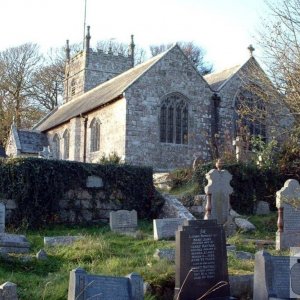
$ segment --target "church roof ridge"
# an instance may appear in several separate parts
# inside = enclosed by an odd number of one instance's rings
[[[143,75],[164,56],[176,46],[175,44],[173,47],[142,63],[107,81],[64,104],[58,107],[56,111],[48,115],[33,128],[42,131],[55,127],[62,123],[66,122],[72,118],[88,112],[112,101],[121,95],[136,81]],[[84,101],[85,97],[89,99],[89,101]]]

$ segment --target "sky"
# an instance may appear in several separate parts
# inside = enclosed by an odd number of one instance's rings
[[[191,41],[205,49],[206,53],[205,59],[214,65],[214,70],[217,71],[243,63],[248,59],[249,55],[247,48],[251,43],[256,49],[255,54],[259,61],[260,52],[255,37],[261,23],[261,17],[265,7],[264,0],[148,0],[31,0],[0,0],[0,9],[1,13],[0,24],[1,31],[0,40],[0,51],[29,42],[38,44],[43,52],[53,48],[64,46],[68,38],[71,44],[82,42],[84,30],[84,9],[86,1],[86,25],[91,25],[91,47],[95,46],[97,41],[113,39],[130,44],[130,34],[134,35],[135,43],[140,47],[148,49],[150,45],[173,43],[180,41]]]

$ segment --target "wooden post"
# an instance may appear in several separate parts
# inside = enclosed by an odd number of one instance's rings
[[[212,210],[211,201],[211,194],[207,194],[206,197],[207,195],[207,201],[205,209],[205,213],[204,220],[207,220],[211,219],[211,208]]]
[[[277,223],[278,231],[276,232],[283,232],[283,227],[284,223],[283,218],[283,207],[279,207],[278,210],[278,218]]]

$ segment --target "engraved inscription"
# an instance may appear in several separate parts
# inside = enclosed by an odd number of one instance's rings
[[[285,204],[284,207],[284,231],[299,231],[300,229],[300,208],[296,208],[290,205]]]
[[[194,280],[207,279],[211,279],[215,278],[216,262],[215,260],[216,250],[214,238],[218,235],[209,233],[204,229],[197,235],[190,235],[189,238],[192,239],[191,244],[190,250],[191,260],[191,267],[193,271]]]

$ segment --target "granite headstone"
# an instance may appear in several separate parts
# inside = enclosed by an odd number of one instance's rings
[[[207,291],[217,284],[222,284],[222,287],[207,295],[205,299],[230,299],[230,291],[228,275],[226,244],[224,229],[222,225],[217,224],[216,220],[186,220],[176,233],[176,247],[175,262],[176,266],[175,287],[175,292],[174,299],[183,300],[194,300],[199,298],[204,295]]]
[[[300,261],[299,257],[283,256],[273,256],[263,250],[256,253],[255,258],[254,281],[253,296],[253,300],[272,299],[299,299],[300,295]]]
[[[136,232],[137,228],[137,212],[134,210],[130,211],[126,210],[119,210],[117,211],[111,211],[110,214],[110,227],[112,231],[119,233],[128,234]]]
[[[179,218],[167,218],[163,219],[154,219],[153,222],[154,240],[169,239],[173,238],[174,240],[175,238],[175,234],[178,229],[178,226],[182,225],[185,219]]]
[[[229,215],[230,207],[230,195],[233,191],[232,187],[231,187],[230,183],[232,176],[227,170],[223,170],[211,169],[206,175],[206,179],[209,181],[205,188],[205,192],[207,195],[211,195],[211,214],[210,218],[217,220],[218,224],[222,224],[222,225],[226,223]]]
[[[289,179],[285,183],[282,189],[276,193],[276,204],[277,208],[283,210],[283,226],[282,231],[278,230],[276,234],[276,249],[279,250],[288,249],[289,247],[300,246],[300,186],[297,180]]]
[[[143,280],[141,276],[136,273],[132,273],[125,277],[117,277],[109,276],[93,275],[87,274],[86,271],[80,268],[78,268],[71,271],[70,274],[68,296],[68,300],[86,300],[90,299],[97,300],[143,300]]]

